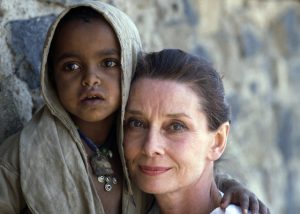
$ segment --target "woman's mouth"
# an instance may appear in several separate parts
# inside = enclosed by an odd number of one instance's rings
[[[139,168],[141,172],[147,175],[151,176],[155,176],[160,175],[170,170],[172,168],[168,167],[153,166],[139,165]]]

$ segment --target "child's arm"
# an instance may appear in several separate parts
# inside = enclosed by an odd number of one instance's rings
[[[223,198],[222,198],[220,207],[225,208],[231,203],[239,205],[243,211],[243,214],[247,213],[248,209],[250,210],[252,214],[258,214],[256,213],[265,214],[270,214],[270,212],[267,206],[261,201],[257,198],[255,194],[247,189],[242,185],[240,183],[233,179],[223,177],[220,175],[215,176],[215,177],[218,187],[224,194]]]
[[[18,165],[19,159],[18,157],[19,151],[16,145],[18,136],[16,135],[10,138],[5,142],[1,142],[0,149],[0,213],[20,213],[22,209],[26,208],[26,204],[21,190],[19,169]]]
[[[0,207],[1,213],[18,213],[21,211],[22,201],[24,206],[25,204],[24,200],[21,200],[21,191],[20,187],[19,180],[15,173],[10,170],[5,164],[1,163],[0,164]]]

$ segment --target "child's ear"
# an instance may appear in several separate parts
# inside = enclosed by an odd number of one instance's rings
[[[230,127],[229,122],[225,122],[214,132],[213,141],[210,146],[209,153],[208,151],[208,156],[209,160],[214,161],[215,161],[220,158],[224,151],[226,147],[227,139],[229,133]]]

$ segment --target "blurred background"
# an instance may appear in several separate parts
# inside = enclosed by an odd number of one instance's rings
[[[137,25],[146,51],[153,51],[165,48],[180,48],[209,60],[223,76],[228,100],[232,108],[232,126],[227,151],[218,167],[222,171],[237,179],[257,194],[269,207],[272,213],[291,214],[299,213],[300,207],[300,138],[299,126],[300,116],[300,1],[296,0],[160,0],[109,0],[105,1],[118,7],[129,15]],[[77,0],[0,0],[0,143],[8,136],[21,129],[43,102],[40,96],[39,73],[41,52],[46,32],[53,19],[62,9]]]

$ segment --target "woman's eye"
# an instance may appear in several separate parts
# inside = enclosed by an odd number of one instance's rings
[[[110,60],[106,60],[101,64],[105,67],[114,67],[119,65],[119,64],[116,60],[108,59]]]
[[[186,126],[184,124],[176,122],[177,123],[172,123],[170,126],[170,130],[176,132],[182,131],[186,129]]]
[[[127,124],[129,124],[127,125],[131,128],[144,128],[145,126],[143,122],[143,121],[135,119],[130,119]]]
[[[68,63],[64,65],[64,69],[67,71],[75,72],[76,71],[80,69],[80,66],[78,64],[74,63]]]

